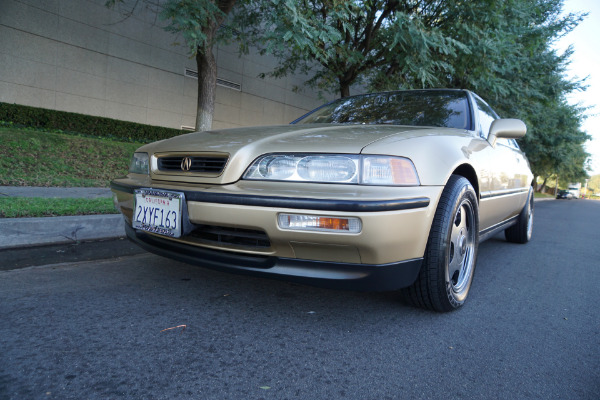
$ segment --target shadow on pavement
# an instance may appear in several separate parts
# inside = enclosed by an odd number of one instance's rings
[[[0,251],[0,258],[2,262],[0,265],[0,271],[4,271],[35,266],[63,263],[109,259],[145,253],[145,251],[129,241],[123,238],[120,239],[72,243],[68,244],[52,245],[10,249]]]

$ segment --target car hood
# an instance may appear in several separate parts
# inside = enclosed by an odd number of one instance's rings
[[[390,125],[355,125],[301,124],[241,128],[190,133],[157,142],[141,147],[138,151],[147,152],[151,155],[178,154],[184,155],[202,153],[226,154],[230,157],[224,171],[219,177],[195,176],[183,173],[170,173],[168,180],[224,184],[237,181],[252,161],[263,154],[292,152],[299,153],[325,153],[360,154],[367,146],[390,137],[395,142],[411,138],[435,135],[464,135],[467,131],[447,128],[417,127]],[[167,177],[157,171],[153,162],[153,179],[167,179]]]

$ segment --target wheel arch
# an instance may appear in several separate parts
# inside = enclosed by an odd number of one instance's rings
[[[474,189],[477,197],[478,203],[480,199],[480,193],[479,182],[478,177],[473,167],[469,164],[460,164],[452,173],[452,175],[457,175],[461,176],[465,178],[470,182]]]

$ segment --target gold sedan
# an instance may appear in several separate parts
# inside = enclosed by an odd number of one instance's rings
[[[439,311],[450,311],[463,305],[471,287],[479,242],[503,230],[508,241],[524,243],[531,239],[533,216],[532,172],[515,139],[524,136],[527,128],[519,119],[500,119],[480,97],[465,90],[418,90],[370,94],[341,99],[318,108],[289,125],[258,127],[192,133],[143,146],[134,153],[128,176],[112,181],[115,203],[125,217],[127,236],[143,248],[166,257],[228,271],[282,279],[320,286],[358,290],[401,290],[404,298],[412,304]]]

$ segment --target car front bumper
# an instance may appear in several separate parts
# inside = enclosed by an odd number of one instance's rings
[[[126,223],[126,233],[129,239],[147,251],[172,259],[213,269],[241,274],[277,279],[320,287],[348,290],[367,291],[383,291],[394,290],[411,285],[417,277],[423,259],[415,259],[396,263],[377,265],[328,262],[309,260],[282,258],[270,256],[256,256],[234,253],[187,245],[134,229]]]
[[[221,186],[192,187],[153,182],[140,182],[125,177],[111,183],[116,205],[125,216],[127,236],[146,250],[185,262],[228,271],[282,279],[314,285],[355,290],[391,290],[411,285],[418,275],[435,209],[441,190],[437,187],[397,188],[349,188],[342,185],[287,185],[267,183],[236,184]],[[207,227],[218,226],[224,229],[247,230],[263,232],[268,244],[256,247],[222,242],[211,242],[190,234],[174,239],[133,229],[131,224],[134,190],[141,187],[184,192],[186,201],[185,221],[200,232]],[[300,231],[279,228],[277,218],[280,213],[286,213],[360,218],[363,230],[359,233]]]

